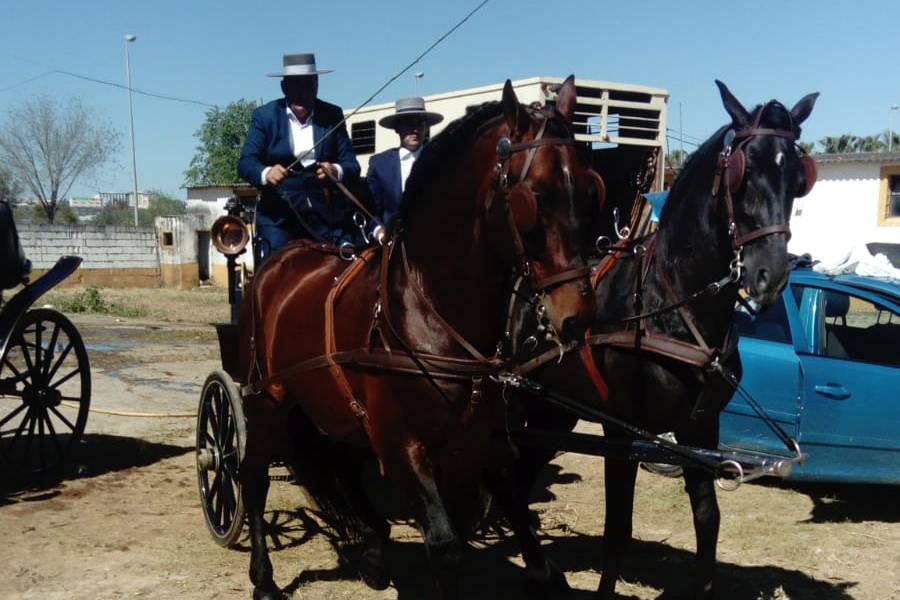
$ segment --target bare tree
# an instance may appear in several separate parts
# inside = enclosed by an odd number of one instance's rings
[[[17,199],[21,192],[21,188],[19,184],[12,176],[8,169],[0,165],[0,201],[12,202]]]
[[[118,132],[99,118],[77,98],[59,103],[46,95],[26,102],[10,111],[6,122],[0,130],[0,160],[24,189],[38,198],[50,223],[54,221],[60,200],[66,197],[73,184],[81,177],[94,173],[112,157],[120,145]]]

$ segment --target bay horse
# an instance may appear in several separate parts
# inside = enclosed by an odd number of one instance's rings
[[[498,389],[487,378],[498,370],[512,276],[524,276],[539,293],[538,301],[561,345],[582,338],[594,307],[583,250],[594,182],[575,149],[571,123],[575,102],[574,76],[561,85],[555,107],[522,106],[507,80],[501,102],[486,104],[451,124],[425,147],[409,178],[398,219],[390,225],[391,239],[384,247],[370,247],[349,263],[339,251],[310,242],[294,242],[272,256],[258,271],[241,311],[241,369],[248,375],[242,392],[246,417],[246,452],[239,469],[243,501],[249,518],[251,547],[250,573],[254,598],[280,598],[266,544],[263,517],[268,487],[267,469],[274,456],[283,454],[339,536],[361,540],[360,575],[369,586],[382,590],[390,583],[385,553],[390,527],[369,502],[359,480],[361,462],[373,454],[382,474],[411,498],[441,598],[457,599],[462,535],[483,513],[481,486]]]
[[[818,93],[806,95],[790,110],[773,99],[748,112],[723,83],[716,81],[730,123],[717,130],[690,158],[673,184],[656,232],[644,237],[621,240],[598,264],[592,276],[597,309],[583,353],[570,353],[560,365],[546,364],[534,372],[534,378],[549,388],[560,390],[652,434],[673,431],[680,444],[717,450],[719,439],[719,414],[735,391],[724,374],[739,380],[741,373],[734,322],[734,308],[741,285],[749,296],[763,305],[776,299],[787,282],[789,223],[794,198],[806,194],[815,182],[815,164],[796,144],[802,124],[812,112]],[[631,533],[637,461],[608,457],[604,460],[606,507],[598,598],[612,599]],[[697,548],[694,598],[715,597],[716,549],[720,517],[714,487],[718,474],[697,464],[683,469],[693,514]],[[525,429],[572,431],[578,417],[539,401],[524,399]],[[517,469],[518,496],[527,496],[540,468],[553,457],[553,450],[524,447]],[[633,440],[635,435],[611,423],[603,423],[606,439]],[[528,335],[528,324],[516,337]]]
[[[12,288],[22,283],[31,271],[31,263],[25,256],[15,225],[12,209],[6,200],[2,200],[0,204],[0,291]]]

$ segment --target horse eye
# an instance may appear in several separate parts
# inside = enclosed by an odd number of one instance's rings
[[[775,158],[775,164],[779,167],[783,166],[784,160],[784,156],[783,152],[778,152],[776,153]]]

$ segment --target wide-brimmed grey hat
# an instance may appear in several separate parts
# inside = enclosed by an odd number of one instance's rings
[[[387,116],[379,120],[379,125],[386,128],[395,129],[398,121],[407,117],[419,117],[424,118],[429,126],[437,124],[443,120],[443,116],[438,113],[426,111],[424,98],[420,97],[407,97],[396,100],[395,105],[395,113]]]
[[[268,73],[267,77],[278,77],[307,76],[330,73],[333,70],[321,70],[316,67],[315,55],[312,53],[302,53],[300,54],[287,54],[283,55],[283,71],[275,73]]]

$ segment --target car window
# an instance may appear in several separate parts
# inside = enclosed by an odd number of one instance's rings
[[[783,297],[779,296],[777,300],[768,306],[760,307],[751,302],[749,307],[739,303],[736,308],[735,316],[738,333],[742,336],[782,343],[791,343],[790,330]]]
[[[824,290],[824,309],[819,316],[821,330],[824,334],[823,342],[819,346],[819,354],[830,357],[854,360],[892,366],[900,366],[900,316],[886,307],[857,296],[834,290]]]

